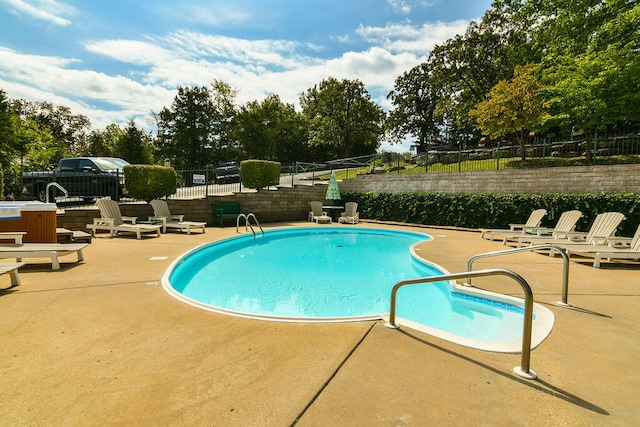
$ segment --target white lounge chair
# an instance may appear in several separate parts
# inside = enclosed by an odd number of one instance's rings
[[[309,203],[311,211],[310,210],[309,216],[310,220],[317,223],[332,223],[331,217],[327,215],[327,212],[323,211],[322,207],[322,203],[318,201],[311,201]]]
[[[542,238],[547,239],[552,239],[556,240],[561,239],[567,239],[568,233],[573,231],[578,220],[582,217],[582,213],[578,210],[572,210],[563,212],[557,222],[555,227],[551,228],[543,227],[538,227],[527,232],[528,236],[524,237],[522,232],[508,232],[506,231],[500,234],[503,236],[503,244],[505,244],[509,241],[526,242],[530,239]]]
[[[589,245],[581,244],[583,245],[570,244],[558,245],[566,250],[569,255],[574,254],[586,257],[594,258],[593,267],[599,269],[602,258],[610,260],[617,259],[631,259],[635,260],[640,259],[640,225],[639,225],[633,238],[629,240],[623,240],[629,245],[620,245],[619,243],[621,240],[617,238],[607,240],[608,244]]]
[[[23,238],[27,233],[23,231],[13,231],[11,232],[0,232],[0,240],[14,240],[14,243],[18,244],[22,244],[23,242]]]
[[[359,204],[355,202],[346,202],[345,205],[345,210],[338,219],[338,223],[344,223],[357,224],[359,221],[359,214],[357,210]]]
[[[184,221],[184,215],[172,215],[166,201],[164,200],[157,199],[150,202],[154,212],[154,216],[149,218],[150,221],[158,221],[162,226],[162,232],[166,233],[167,228],[179,229],[181,231],[185,231],[190,235],[192,229],[201,229],[204,234],[206,231],[206,222],[202,222]]]
[[[548,212],[544,209],[537,209],[532,212],[529,217],[525,224],[509,224],[510,228],[509,230],[503,229],[496,229],[480,228],[481,238],[484,238],[485,234],[489,232],[489,239],[493,241],[496,234],[497,235],[502,235],[503,232],[510,232],[519,231],[523,235],[528,231],[533,230],[538,227],[539,227],[542,219],[546,214]]]
[[[122,232],[128,232],[136,234],[137,239],[141,239],[141,234],[154,234],[159,237],[162,226],[149,224],[136,224],[136,217],[122,217],[118,203],[109,199],[100,199],[96,202],[101,214],[101,218],[94,218],[93,224],[87,224],[87,228],[91,230],[94,237],[97,230],[104,230],[109,231],[111,238]],[[125,223],[125,219],[131,222],[132,223]]]
[[[15,258],[19,263],[24,258],[51,258],[52,270],[59,270],[60,268],[58,257],[76,253],[78,262],[84,261],[84,256],[82,250],[89,244],[85,243],[64,244],[54,243],[27,243],[23,244],[4,244],[0,245],[0,258],[6,259],[9,258]]]
[[[554,244],[563,247],[570,245],[576,247],[592,247],[604,244],[615,235],[616,230],[619,225],[625,218],[623,214],[618,212],[606,212],[597,215],[589,231],[587,232],[569,232],[565,241],[542,237],[538,238],[534,236],[527,238],[519,239],[518,247],[521,247],[522,243],[529,243],[530,245],[543,244]],[[556,250],[550,249],[550,256],[554,256]]]
[[[0,275],[9,273],[11,281],[11,287],[18,286],[22,283],[19,276],[18,269],[24,265],[24,262],[13,262],[9,263],[0,263]]]

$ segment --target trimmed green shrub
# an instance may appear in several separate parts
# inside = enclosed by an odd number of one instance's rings
[[[281,165],[279,162],[260,160],[245,160],[240,163],[240,178],[243,186],[247,188],[260,189],[279,184]]]
[[[542,226],[554,226],[563,211],[579,209],[584,215],[577,224],[576,230],[587,231],[598,213],[616,211],[623,213],[627,219],[619,226],[617,235],[632,236],[640,223],[640,195],[632,194],[504,194],[482,193],[478,194],[462,193],[347,193],[342,194],[343,202],[354,201],[359,204],[358,209],[362,218],[437,226],[453,226],[467,228],[508,228],[510,223],[524,223],[534,209],[543,208],[548,212],[543,221]]]
[[[177,178],[175,170],[171,167],[152,165],[128,165],[123,167],[125,178],[125,185],[129,196],[149,202],[154,199],[172,195],[176,192],[177,186]]]

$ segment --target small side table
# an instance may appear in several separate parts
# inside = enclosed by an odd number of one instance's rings
[[[340,213],[344,211],[344,206],[326,205],[328,206],[322,206],[323,210],[324,210],[328,211],[329,215],[332,219],[335,222],[339,216]]]

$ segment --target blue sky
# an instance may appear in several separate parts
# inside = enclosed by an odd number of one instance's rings
[[[433,46],[465,30],[470,20],[480,18],[490,6],[491,0],[240,0],[234,1],[176,0],[0,0],[0,88],[11,97],[69,106],[74,113],[89,116],[93,128],[101,129],[111,123],[123,124],[133,118],[139,126],[147,128],[151,125],[150,113],[171,105],[177,86],[207,85],[216,79],[225,81],[238,90],[237,104],[260,100],[271,94],[278,94],[283,101],[297,105],[301,93],[327,77],[358,79],[364,82],[373,99],[385,109],[390,107],[386,95],[399,75],[425,60]],[[405,151],[405,146],[393,150]]]

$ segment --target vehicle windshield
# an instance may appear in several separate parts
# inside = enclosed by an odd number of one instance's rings
[[[232,167],[238,167],[238,163],[234,161],[228,161],[230,162],[226,162],[220,163],[219,167],[221,168]]]
[[[107,171],[108,170],[115,170],[117,169],[122,170],[124,166],[129,165],[127,161],[117,158],[93,158],[94,162],[103,170]]]

